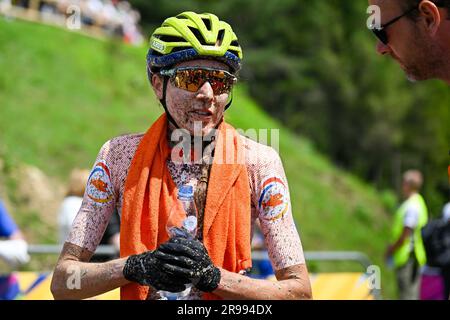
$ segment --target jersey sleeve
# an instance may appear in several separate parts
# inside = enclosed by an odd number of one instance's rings
[[[102,147],[97,157],[89,176],[81,207],[73,223],[72,228],[66,241],[86,249],[94,253],[101,240],[110,219],[115,209],[115,202],[117,195],[117,189],[114,183],[115,173],[111,164],[111,160],[113,153],[110,148],[110,141],[108,141]]]
[[[274,270],[278,270],[299,264],[304,264],[305,262],[301,241],[293,218],[288,184],[281,160],[277,152],[271,148],[264,146],[257,151],[256,156],[250,162],[250,177],[252,189],[252,201],[259,219],[265,242]]]

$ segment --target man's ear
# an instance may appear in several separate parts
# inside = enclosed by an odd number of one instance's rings
[[[163,79],[161,75],[157,73],[155,73],[152,75],[151,82],[152,86],[155,93],[158,99],[161,100],[163,97]]]
[[[425,27],[430,35],[432,36],[436,35],[437,32],[441,23],[441,18],[442,20],[441,14],[437,6],[432,2],[427,0],[428,1],[422,1],[419,6],[419,11],[423,19],[424,24],[425,22]]]

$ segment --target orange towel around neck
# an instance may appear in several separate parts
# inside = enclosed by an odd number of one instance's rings
[[[210,175],[205,208],[203,228],[203,241],[214,264],[231,272],[238,272],[251,266],[251,256],[250,235],[251,229],[250,192],[247,170],[243,161],[232,163],[222,160],[226,150],[228,156],[232,156],[235,161],[244,154],[239,134],[229,125],[224,122],[220,125],[215,151],[215,155]],[[154,123],[141,140],[131,164],[125,185],[121,218],[121,245],[120,250],[121,258],[155,249],[162,243],[168,240],[166,225],[171,208],[176,205],[177,197],[177,188],[167,167],[167,160],[171,154],[167,139],[167,118],[165,113]],[[121,288],[121,299],[142,300],[147,298],[149,287],[141,286],[135,283],[131,283]],[[219,298],[211,294],[206,294],[203,298],[210,299]]]

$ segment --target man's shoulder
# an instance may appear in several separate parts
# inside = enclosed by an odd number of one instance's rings
[[[144,135],[144,133],[135,133],[131,134],[126,134],[118,136],[115,137],[109,140],[111,145],[115,146],[116,147],[122,145],[130,145],[135,146],[133,145],[138,145],[142,139]]]
[[[258,164],[276,162],[280,161],[279,155],[275,149],[271,147],[253,140],[246,136],[241,135],[243,147],[245,152],[246,163],[250,165],[253,164]]]
[[[135,151],[137,148],[144,135],[143,133],[137,133],[133,134],[127,134],[114,137],[109,140],[103,145],[102,149],[109,153],[115,153],[119,152],[123,153],[127,153],[131,151]]]

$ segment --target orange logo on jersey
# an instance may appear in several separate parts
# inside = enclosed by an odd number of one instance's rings
[[[89,183],[92,185],[100,191],[104,192],[108,192],[107,191],[108,184],[103,181],[99,179],[94,179]]]
[[[281,194],[276,194],[274,195],[270,195],[270,197],[268,201],[262,203],[262,208],[265,209],[268,207],[275,207],[281,204],[283,204],[283,195]]]

